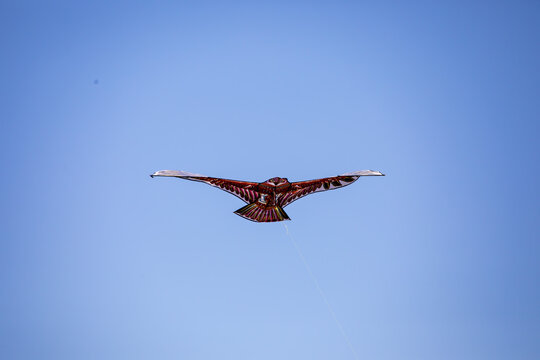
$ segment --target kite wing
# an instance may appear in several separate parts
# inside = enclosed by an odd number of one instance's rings
[[[193,174],[188,172],[171,170],[160,170],[149,176],[153,177],[157,176],[168,177],[174,177],[194,181],[202,182],[225,191],[234,195],[241,199],[248,204],[255,202],[260,197],[259,193],[255,190],[258,183],[224,179],[204,176],[199,174]]]
[[[276,202],[279,206],[284,207],[297,200],[312,193],[336,189],[352,184],[355,181],[362,176],[385,176],[381,172],[369,170],[362,170],[337,176],[313,180],[292,183],[289,191],[278,195]]]

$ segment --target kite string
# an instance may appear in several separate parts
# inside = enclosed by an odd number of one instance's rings
[[[289,232],[289,230],[286,224],[284,224],[286,231],[287,236],[288,236],[297,252],[305,268],[312,280],[319,293],[323,301],[326,305],[333,319],[340,331],[340,332],[348,346],[353,355],[356,360],[360,360],[346,333],[344,329],[337,317],[318,281],[311,269],[299,247],[297,243]]]

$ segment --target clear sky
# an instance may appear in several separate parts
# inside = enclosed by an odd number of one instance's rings
[[[540,4],[535,1],[404,1],[274,1],[270,2],[144,1],[3,1],[0,7],[2,83],[0,87],[1,206],[0,275],[0,359],[355,359],[281,224],[254,224],[232,213],[245,204],[237,198],[200,183],[147,176],[157,170],[174,169],[239,180],[263,181],[276,175],[298,181],[372,168],[388,176],[363,178],[347,188],[308,196],[284,209],[293,220],[287,224],[360,359],[540,359],[540,255],[539,232]]]

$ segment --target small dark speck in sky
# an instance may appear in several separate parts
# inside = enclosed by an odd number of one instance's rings
[[[98,85],[99,84],[99,80],[97,79],[96,79],[93,81],[94,85]]]

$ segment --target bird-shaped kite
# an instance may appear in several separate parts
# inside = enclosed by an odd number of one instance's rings
[[[182,171],[166,170],[160,170],[149,176],[173,177],[202,182],[230,193],[238,197],[248,204],[234,212],[238,215],[246,219],[257,222],[272,222],[290,220],[283,208],[294,201],[312,193],[340,188],[349,185],[362,176],[385,176],[381,172],[369,170],[363,170],[326,178],[290,183],[287,178],[275,177],[261,183],[231,180],[205,176]]]

